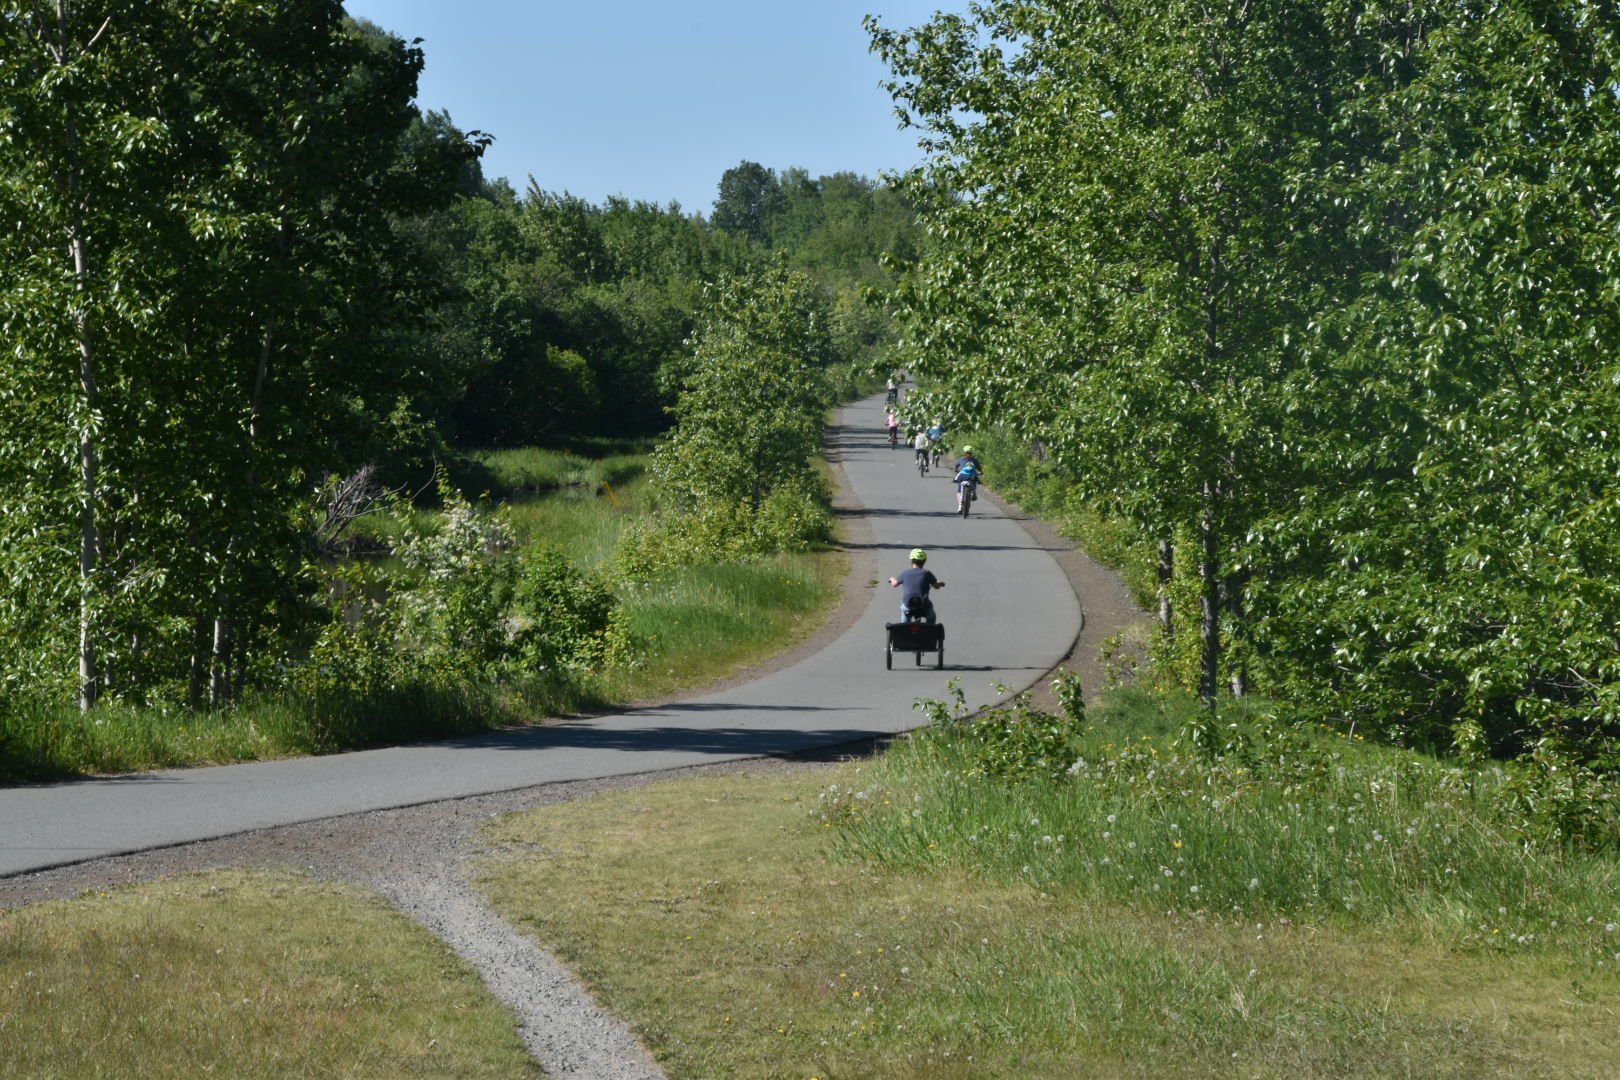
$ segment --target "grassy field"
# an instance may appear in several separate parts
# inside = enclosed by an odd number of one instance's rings
[[[290,1076],[515,1078],[542,1075],[516,1034],[511,1015],[486,992],[474,971],[412,921],[368,896],[289,875],[224,872],[168,880],[0,914],[0,1077],[187,1077],[278,1078]]]
[[[1385,795],[1390,752],[1323,742],[1341,798],[1298,795],[1299,811],[1250,810],[1205,802],[1207,790],[1112,784],[1079,774],[1060,783],[1012,783],[981,775],[939,740],[912,740],[869,762],[785,777],[678,780],[493,822],[484,882],[497,908],[566,958],[644,1036],[675,1077],[1594,1077],[1613,1077],[1620,1054],[1620,911],[1615,860],[1573,853],[1527,853],[1458,801],[1407,821],[1439,855],[1381,849],[1382,812],[1351,809]],[[1162,742],[1177,710],[1140,694],[1117,701],[1080,738],[1091,769],[1123,745]],[[1311,901],[1314,888],[1351,888],[1350,904]],[[1428,860],[1436,876],[1417,883],[1409,864]],[[1286,879],[1320,860],[1316,883]]]

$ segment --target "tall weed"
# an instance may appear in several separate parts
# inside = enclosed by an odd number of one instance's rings
[[[1281,723],[1264,705],[1236,706],[1205,722],[1189,698],[1136,692],[1116,694],[1072,735],[1069,767],[1054,779],[1047,769],[991,769],[995,748],[972,723],[950,722],[918,732],[880,759],[862,790],[825,791],[823,811],[842,854],[893,865],[955,865],[1048,890],[1068,890],[1157,909],[1239,921],[1261,916],[1315,923],[1419,924],[1463,947],[1510,950],[1556,947],[1593,964],[1620,964],[1620,874],[1612,823],[1601,851],[1543,840],[1505,811],[1518,780],[1500,766],[1467,770],[1410,752],[1375,747],[1320,729],[1307,731]],[[1013,722],[1037,730],[1060,722],[1017,702]]]

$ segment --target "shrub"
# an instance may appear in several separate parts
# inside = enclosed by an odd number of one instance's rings
[[[969,763],[966,774],[973,777],[994,777],[1013,781],[1056,780],[1065,775],[1077,759],[1076,743],[1084,723],[1084,706],[1078,679],[1061,672],[1053,684],[1062,705],[1062,712],[1055,715],[1034,707],[1028,692],[1017,695],[1008,707],[989,709],[971,718],[964,718],[965,696],[954,678],[949,685],[954,701],[949,705],[935,700],[917,703],[930,718],[932,727],[918,734],[919,740],[941,739],[960,744]]]
[[[589,668],[614,660],[625,651],[625,633],[616,598],[602,576],[581,572],[558,549],[538,543],[527,549],[520,560],[515,595],[513,644],[522,666],[529,671]]]

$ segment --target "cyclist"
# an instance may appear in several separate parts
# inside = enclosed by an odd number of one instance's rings
[[[956,460],[954,480],[957,491],[957,510],[962,510],[963,488],[965,482],[971,482],[975,485],[983,483],[983,470],[974,454],[971,446],[964,446],[962,456]]]
[[[913,441],[914,455],[920,465],[925,465],[929,457],[932,445],[932,441],[926,431],[918,431]]]
[[[971,463],[974,468],[982,475],[983,468],[971,445],[965,445],[962,450],[962,455],[955,460],[954,467],[959,472],[965,464]]]
[[[945,587],[945,583],[924,567],[928,556],[924,549],[914,547],[909,554],[910,568],[897,576],[891,576],[888,580],[891,587],[902,587],[901,617],[903,621],[915,611],[921,613],[929,625],[936,622],[935,610],[929,595],[931,589]]]
[[[937,467],[944,450],[944,440],[946,432],[941,421],[936,419],[933,424],[926,430],[932,445],[932,465]]]
[[[894,405],[898,403],[898,387],[892,375],[887,381],[886,392],[886,403],[889,405]]]
[[[897,445],[900,421],[897,411],[891,407],[886,411],[886,421],[889,441],[891,448]]]

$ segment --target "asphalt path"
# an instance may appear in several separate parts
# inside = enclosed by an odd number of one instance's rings
[[[954,491],[945,469],[920,478],[910,450],[888,448],[880,397],[842,408],[827,438],[843,472],[845,512],[862,516],[880,568],[877,583],[855,579],[847,587],[871,590],[870,601],[854,626],[817,652],[788,667],[710,694],[656,707],[417,745],[319,757],[169,771],[0,790],[0,877],[99,858],[360,812],[433,802],[557,782],[659,771],[725,760],[790,753],[852,742],[914,728],[923,720],[912,704],[919,697],[945,697],[950,678],[958,678],[974,708],[998,701],[996,682],[1013,692],[1030,686],[1062,659],[1081,630],[1080,604],[1054,555],[983,498],[965,521],[955,514]],[[946,635],[944,670],[899,654],[891,671],[884,666],[884,623],[898,618],[898,592],[883,579],[904,569],[910,548],[927,548],[930,568],[947,584],[934,598]]]

